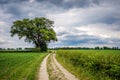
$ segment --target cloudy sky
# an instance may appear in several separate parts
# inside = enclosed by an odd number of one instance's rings
[[[53,43],[49,44],[49,47],[54,47],[73,46],[89,47],[100,46],[110,46],[108,47],[119,46],[120,48],[120,0],[0,0],[0,48],[6,48],[11,47],[9,48],[24,47],[34,47],[34,45],[33,44],[25,43],[24,40],[25,39],[19,40],[17,36],[13,37],[10,37],[10,33],[9,32],[13,21],[20,19],[27,18],[33,19],[35,17],[45,17],[54,21],[55,22],[54,27],[55,25],[54,30],[56,31],[58,39],[58,42]]]

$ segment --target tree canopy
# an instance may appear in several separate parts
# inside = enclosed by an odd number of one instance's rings
[[[27,42],[35,44],[36,48],[40,48],[41,51],[47,51],[47,44],[51,42],[52,41],[57,41],[56,33],[55,32],[53,28],[54,26],[53,27],[54,22],[50,20],[43,17],[39,18],[37,18],[31,19],[25,18],[21,20],[16,20],[11,27],[11,29],[10,31],[12,38],[14,35],[18,35],[19,39],[23,38],[23,37],[25,38],[25,42]]]

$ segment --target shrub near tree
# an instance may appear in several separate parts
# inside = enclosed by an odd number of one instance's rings
[[[35,44],[36,48],[40,48],[41,51],[47,51],[47,47],[49,47],[46,45],[52,41],[57,41],[56,33],[55,32],[53,28],[54,26],[53,27],[54,22],[50,20],[43,17],[40,18],[35,18],[31,20],[31,19],[26,18],[21,20],[17,20],[14,22],[13,23],[13,24],[10,31],[12,38],[14,35],[18,35],[19,39],[20,39],[24,37],[25,38],[25,42],[27,42]]]

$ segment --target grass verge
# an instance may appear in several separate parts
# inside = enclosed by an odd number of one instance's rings
[[[57,56],[56,56],[58,61],[69,71],[79,78],[81,80],[120,80],[120,63],[119,65],[120,61],[120,51],[118,50],[58,50],[57,52]]]

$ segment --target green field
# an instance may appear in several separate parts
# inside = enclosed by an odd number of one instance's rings
[[[33,80],[37,79],[37,76],[38,70],[40,66],[40,64],[42,60],[47,54],[43,53],[37,53],[31,52],[27,53],[23,52],[22,53],[18,52],[20,53],[14,52],[16,53],[0,53],[0,80]]]
[[[57,56],[56,56],[59,62],[67,69],[72,73],[77,76],[80,80],[120,80],[120,50],[58,50],[57,52]]]

